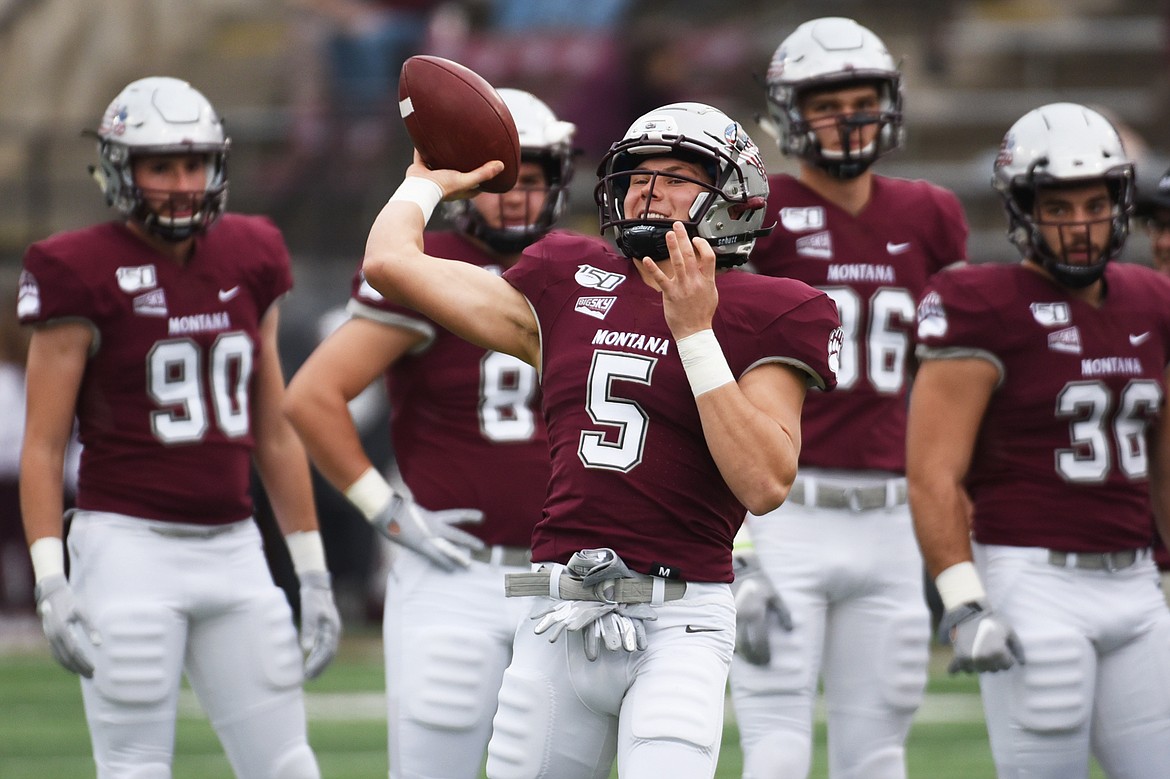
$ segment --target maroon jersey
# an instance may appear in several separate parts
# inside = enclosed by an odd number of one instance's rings
[[[531,303],[540,324],[545,418],[548,422],[553,478],[543,518],[534,531],[533,560],[564,562],[579,548],[612,547],[634,571],[708,582],[731,582],[731,544],[746,512],[720,475],[706,444],[697,408],[663,313],[661,294],[643,283],[629,260],[590,240],[555,234],[533,245],[505,276]],[[828,360],[838,321],[831,300],[802,283],[732,271],[718,276],[719,303],[713,328],[736,378],[763,362],[788,363],[807,374],[809,385],[831,388],[836,380]]]
[[[933,279],[919,306],[919,359],[979,356],[993,361],[1002,376],[983,418],[966,485],[974,504],[974,537],[982,543],[1053,548],[1066,551],[1102,552],[1150,546],[1149,433],[1158,420],[1165,392],[1163,372],[1170,361],[1170,279],[1139,265],[1109,263],[1104,278],[1108,290],[1100,309],[1071,297],[1064,288],[1022,264],[973,266],[942,272]]]
[[[968,229],[959,201],[951,192],[930,183],[874,176],[871,200],[857,217],[843,210],[789,175],[772,175],[766,224],[776,224],[770,236],[758,242],[750,259],[761,274],[799,279],[824,291],[837,305],[844,335],[837,387],[833,394],[810,393],[803,408],[801,465],[825,468],[905,472],[906,362],[911,359],[915,305],[929,276],[947,265],[965,260]]]
[[[280,233],[268,219],[225,214],[208,233],[196,239],[193,255],[184,267],[157,253],[120,223],[109,223],[57,235],[31,245],[25,254],[18,310],[23,324],[82,319],[94,329],[93,350],[85,369],[77,407],[82,452],[77,499],[80,508],[156,519],[218,525],[251,516],[250,459],[253,443],[251,393],[259,352],[259,322],[272,303],[289,290],[292,283],[288,254]]]
[[[418,347],[395,362],[386,374],[391,411],[391,437],[399,469],[415,500],[427,510],[474,508],[484,511],[484,522],[463,527],[489,544],[529,547],[534,524],[540,518],[551,471],[544,420],[540,412],[539,388],[535,368],[510,355],[483,349],[466,342],[411,309],[386,300],[365,281],[359,269],[349,307],[351,313],[393,326],[415,330],[427,337]],[[458,233],[427,233],[424,238],[427,254],[460,260],[501,273],[500,265],[469,240]]]

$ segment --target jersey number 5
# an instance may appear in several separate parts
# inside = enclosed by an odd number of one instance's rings
[[[198,344],[188,338],[158,341],[147,355],[147,394],[161,408],[151,412],[151,425],[155,437],[166,445],[201,442],[210,427],[212,415],[219,430],[228,438],[238,438],[246,435],[250,430],[249,389],[253,366],[253,341],[245,332],[228,332],[220,335],[208,351],[207,380],[203,378],[202,351]],[[202,388],[206,385],[210,388],[211,404],[207,402]],[[215,412],[209,413],[209,405]]]
[[[649,386],[657,359],[617,352],[597,351],[593,356],[588,382],[586,408],[593,422],[616,429],[616,435],[607,436],[603,431],[581,431],[578,456],[587,467],[629,472],[643,460],[649,417],[637,402],[615,396],[612,390],[613,381],[632,381]]]

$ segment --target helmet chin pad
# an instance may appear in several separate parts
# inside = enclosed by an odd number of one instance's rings
[[[670,258],[665,238],[672,228],[668,224],[647,222],[623,225],[620,229],[616,239],[617,246],[625,256],[635,259],[648,257],[656,262]],[[693,237],[694,233],[693,223],[686,223],[688,234]]]

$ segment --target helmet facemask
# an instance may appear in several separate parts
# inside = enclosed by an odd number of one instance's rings
[[[768,190],[766,176],[757,149],[739,125],[717,110],[700,104],[686,103],[667,106],[638,119],[623,140],[613,145],[601,162],[595,194],[602,233],[611,229],[617,247],[628,257],[635,259],[646,257],[659,261],[669,258],[665,238],[675,220],[650,216],[654,205],[653,192],[672,180],[697,185],[700,190],[682,221],[689,236],[707,239],[715,253],[717,268],[738,266],[747,260],[756,239],[771,232],[762,228]],[[668,172],[641,168],[643,161],[663,157],[698,164],[710,178],[704,180],[676,171]],[[635,176],[646,195],[642,213],[626,213],[626,197]]]
[[[226,163],[230,142],[224,135],[222,123],[208,101],[188,84],[177,79],[153,77],[133,82],[109,105],[97,132],[99,165],[91,170],[109,204],[126,219],[134,221],[150,234],[169,242],[181,242],[206,230],[226,210],[227,176]],[[206,169],[204,190],[196,192],[172,192],[168,198],[172,208],[187,215],[180,217],[165,216],[151,206],[147,194],[134,180],[134,159],[145,155],[203,155]]]
[[[1128,223],[1135,197],[1134,171],[1115,129],[1104,117],[1091,109],[1073,103],[1055,103],[1031,111],[1015,123],[1004,137],[994,165],[993,186],[1000,194],[1009,221],[1008,235],[1023,257],[1044,267],[1060,284],[1072,288],[1085,288],[1101,278],[1109,261],[1119,256],[1128,235]],[[1041,192],[1081,189],[1102,183],[1109,197],[1109,215],[1089,221],[1073,222],[1060,220],[1059,246],[1052,246],[1042,228],[1056,226],[1056,221],[1042,222],[1037,205]],[[1092,227],[1108,221],[1108,233],[1089,262],[1073,261],[1070,256],[1092,242]]]
[[[446,216],[458,230],[485,243],[496,253],[506,255],[519,253],[548,233],[567,208],[568,193],[567,184],[572,172],[571,151],[564,154],[548,152],[522,152],[520,161],[540,164],[546,182],[542,187],[526,186],[522,177],[513,190],[478,202],[468,199],[444,203]],[[494,224],[503,224],[504,198],[518,191],[529,193],[539,189],[543,194],[543,203],[537,211],[526,214],[522,225],[495,227]],[[499,209],[499,219],[489,219],[481,210],[486,205]]]
[[[773,55],[766,77],[766,100],[770,123],[782,153],[805,161],[839,179],[851,179],[861,175],[880,157],[901,147],[904,140],[901,75],[896,64],[883,43],[874,33],[851,19],[825,16],[802,24],[780,44]],[[872,85],[878,93],[878,111],[837,116],[837,125],[842,151],[825,150],[810,122],[804,118],[802,107],[815,93],[845,89]],[[849,137],[861,128],[876,124],[878,128],[873,141],[863,149],[852,151]]]
[[[846,180],[858,177],[883,155],[901,147],[903,133],[900,94],[896,77],[878,80],[849,80],[838,83],[816,85],[796,90],[773,86],[767,95],[769,111],[773,121],[781,129],[780,146],[786,155],[800,158],[825,171],[834,178]],[[811,122],[804,118],[801,107],[807,96],[821,92],[871,84],[877,89],[880,105],[879,111],[837,115],[833,121],[839,140],[840,150],[824,149],[818,134],[827,128],[821,121]],[[877,125],[873,140],[860,149],[854,149],[852,141],[863,129]]]
[[[1025,184],[1015,187],[1007,203],[1011,239],[1028,259],[1041,265],[1061,284],[1069,288],[1080,289],[1091,285],[1103,275],[1107,263],[1119,255],[1128,234],[1128,214],[1130,207],[1125,200],[1132,200],[1132,181],[1127,185],[1111,179],[1097,179],[1106,185],[1110,202],[1109,214],[1103,218],[1078,221],[1047,221],[1038,211],[1036,204],[1042,191],[1075,189],[1084,184],[1091,184],[1093,180],[1060,184],[1044,183],[1042,178],[1030,186]],[[1110,226],[1105,241],[1093,244],[1094,227],[1107,222]],[[1091,254],[1087,262],[1073,260],[1070,255],[1083,253],[1087,249]],[[1057,245],[1053,245],[1045,235],[1045,228],[1056,231]]]

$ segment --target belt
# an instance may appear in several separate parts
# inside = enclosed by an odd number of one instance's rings
[[[1102,570],[1110,572],[1120,571],[1131,566],[1141,559],[1148,550],[1142,549],[1099,553],[1048,551],[1047,559],[1050,564],[1060,567],[1072,567],[1084,570]]]
[[[489,545],[479,549],[471,550],[471,559],[481,562],[501,566],[522,567],[530,565],[531,560],[531,554],[529,549],[524,547],[517,547],[493,545]]]
[[[233,522],[228,524],[207,526],[198,526],[186,524],[182,525],[155,522],[148,525],[150,531],[165,537],[182,538],[209,539],[232,531],[241,526],[241,522]]]
[[[583,600],[614,603],[659,603],[681,599],[686,591],[686,582],[664,579],[660,577],[628,578],[610,580],[600,585],[585,587],[580,580],[563,571],[554,580],[551,570],[542,570],[534,572],[505,574],[505,593],[507,597],[549,596],[566,600]],[[600,591],[602,587],[609,588],[612,583],[612,591],[604,594]]]
[[[814,477],[798,477],[791,488],[787,500],[793,503],[831,509],[847,509],[856,512],[891,508],[907,504],[907,490],[905,478],[888,479],[881,483],[868,486],[858,486],[835,483]]]

